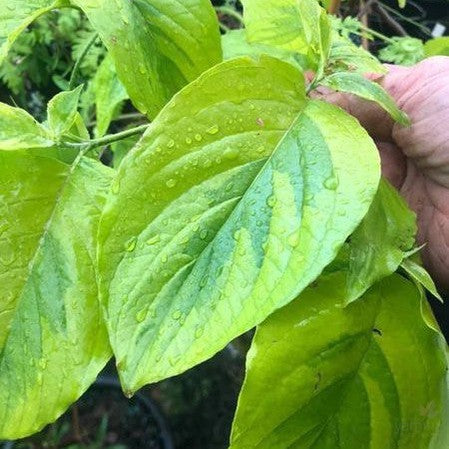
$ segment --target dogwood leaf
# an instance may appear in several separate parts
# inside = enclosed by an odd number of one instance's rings
[[[2,287],[0,295],[0,439],[16,439],[34,433],[60,416],[89,386],[110,357],[110,349],[99,306],[96,276],[96,234],[100,213],[111,178],[110,170],[92,159],[84,159],[73,168],[54,159],[20,154],[16,152],[2,152],[0,156],[0,283]]]
[[[30,148],[39,148],[52,147],[54,143],[47,129],[37,122],[32,116],[22,109],[16,107],[12,107],[0,102],[0,150],[22,150]]]
[[[368,448],[422,449],[447,447],[449,443],[448,408],[448,363],[444,338],[426,325],[421,316],[421,295],[413,284],[397,275],[385,279],[366,294],[361,300],[344,307],[345,286],[344,273],[335,273],[319,280],[316,286],[308,289],[295,301],[266,320],[258,329],[247,359],[247,374],[240,396],[231,439],[231,449],[305,449]]]
[[[59,7],[68,6],[68,0],[0,0],[0,63],[3,61],[14,42],[23,30],[37,18],[43,14]]]
[[[376,102],[381,107],[397,122],[404,126],[410,125],[410,121],[406,114],[399,109],[391,96],[378,84],[365,78],[361,75],[356,73],[341,72],[337,72],[326,77],[319,83],[334,90],[353,94],[367,100]]]
[[[249,59],[231,60],[210,70],[176,96],[152,124],[148,132],[122,162],[101,222],[100,235],[100,260],[102,300],[107,311],[109,333],[124,388],[131,393],[146,383],[177,374],[212,356],[232,339],[260,322],[275,309],[287,303],[319,275],[366,213],[375,193],[379,179],[379,159],[375,145],[354,119],[336,107],[320,102],[306,102],[303,77],[293,66],[265,56],[258,61]]]
[[[322,70],[329,54],[331,39],[331,27],[326,13],[316,0],[279,0],[275,2],[271,0],[241,0],[244,7],[244,19],[249,43],[265,44],[295,52],[306,57],[312,69]]]
[[[72,0],[72,3],[83,10],[107,47],[115,63],[118,76],[126,88],[131,99],[139,110],[153,118],[171,97],[175,93],[186,84],[194,79],[204,71],[221,60],[221,44],[217,17],[209,0],[168,1],[164,0],[136,0],[131,2],[127,0],[110,1],[102,0]]]
[[[347,292],[347,298],[349,302],[358,298],[377,281],[395,272],[403,260],[407,258],[407,252],[414,247],[417,230],[416,217],[396,190],[386,180],[382,179],[377,193],[367,215],[351,237],[350,245],[349,270]]]

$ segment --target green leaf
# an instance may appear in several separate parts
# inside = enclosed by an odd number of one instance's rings
[[[443,301],[440,294],[438,293],[437,289],[433,280],[425,268],[411,258],[408,258],[402,261],[401,266],[414,281],[421,285],[427,290],[435,297],[441,301]]]
[[[244,19],[249,43],[259,43],[269,45],[298,53],[308,59],[310,68],[321,70],[326,62],[329,53],[331,41],[330,37],[331,31],[330,24],[326,13],[316,0],[278,0],[274,2],[270,0],[241,0],[244,7]]]
[[[0,155],[0,281],[2,288],[0,295],[0,439],[17,439],[36,432],[62,414],[89,386],[110,357],[107,335],[100,311],[96,278],[96,235],[100,213],[111,178],[111,170],[91,159],[85,159],[72,167],[52,159],[3,151]]]
[[[410,126],[410,121],[407,115],[399,109],[390,95],[378,84],[365,78],[358,73],[337,72],[326,77],[319,83],[334,90],[353,94],[367,100],[376,102],[380,106],[397,122],[404,126]]]
[[[429,329],[421,316],[421,296],[413,284],[397,275],[391,276],[369,291],[363,299],[344,307],[345,282],[343,273],[337,273],[322,279],[292,303],[267,319],[258,329],[247,359],[247,374],[240,396],[231,439],[231,449],[366,449],[441,449],[449,447],[448,409],[449,405],[448,364],[444,339],[441,334]]]
[[[441,55],[445,56],[449,56],[449,36],[445,36],[441,37],[428,40],[424,45],[424,52],[427,57]]]
[[[108,54],[101,64],[93,80],[93,88],[95,92],[96,118],[96,122],[95,134],[97,138],[105,135],[111,122],[123,103],[128,97],[126,90],[118,78],[112,57]]]
[[[384,48],[379,51],[379,58],[384,61],[408,66],[412,66],[425,58],[424,46],[422,41],[418,38],[408,37],[395,37],[391,38],[391,42]]]
[[[68,6],[68,0],[0,0],[0,22],[1,26],[0,33],[0,63],[4,60],[13,43],[26,27],[30,24],[37,18],[43,14],[61,6]]]
[[[328,63],[332,71],[350,71],[361,74],[374,73],[384,74],[388,72],[386,69],[372,54],[360,47],[355,45],[349,38],[341,37],[335,32],[333,33],[332,42]]]
[[[360,225],[352,235],[350,242],[349,269],[347,291],[347,300],[350,302],[358,298],[377,281],[395,272],[406,257],[410,249],[414,247],[417,230],[416,217],[396,190],[383,178],[377,193],[368,213]]]
[[[102,277],[102,299],[107,311],[109,333],[124,389],[131,392],[147,383],[177,374],[212,356],[232,339],[261,321],[274,310],[290,301],[322,271],[366,213],[375,193],[380,175],[378,153],[372,141],[354,119],[336,107],[320,102],[311,102],[295,121],[294,117],[306,104],[303,76],[290,65],[265,56],[258,61],[249,59],[231,60],[210,70],[176,96],[152,124],[148,132],[122,162],[101,222],[100,237],[100,262]]]
[[[53,135],[56,141],[73,127],[77,118],[77,113],[80,96],[83,86],[79,86],[72,91],[62,92],[53,97],[48,104],[47,111],[47,125],[50,131]]]
[[[54,143],[45,127],[38,123],[32,116],[22,109],[10,106],[0,102],[0,150],[22,150],[30,148],[38,148],[52,147]]]
[[[153,118],[173,95],[186,84],[193,80],[205,70],[221,61],[221,45],[217,17],[209,0],[170,1],[162,0],[140,0],[131,2],[127,0],[107,1],[72,0],[73,4],[80,7],[85,13],[108,49],[115,63],[118,75],[137,109]]]
[[[262,55],[268,55],[285,61],[293,65],[302,70],[307,68],[307,63],[301,55],[292,51],[273,46],[256,43],[249,43],[246,38],[246,32],[242,29],[237,30],[231,30],[222,36],[222,40],[223,56],[224,60],[232,59],[244,56],[249,56],[255,58],[259,57]]]

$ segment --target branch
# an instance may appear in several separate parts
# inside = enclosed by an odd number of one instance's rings
[[[80,55],[75,63],[70,79],[69,83],[69,87],[68,90],[73,90],[75,87],[76,82],[80,67],[83,60],[89,51],[96,41],[98,37],[99,36],[96,32],[88,42]]]
[[[379,14],[391,28],[395,30],[399,35],[404,36],[408,36],[408,33],[406,31],[399,22],[397,22],[383,6],[377,2],[374,5],[377,10]]]

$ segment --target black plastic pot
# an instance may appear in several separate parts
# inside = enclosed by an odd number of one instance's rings
[[[139,415],[136,420],[136,426],[147,427],[146,431],[148,432],[151,427],[151,439],[148,435],[148,440],[142,441],[137,444],[129,446],[132,449],[136,448],[143,449],[149,448],[166,449],[174,449],[173,440],[168,425],[164,416],[160,409],[150,397],[142,392],[138,392],[132,399],[128,399],[124,398],[119,381],[115,376],[109,375],[102,375],[78,401],[79,412],[82,417],[83,410],[87,410],[105,398],[110,400],[112,396],[114,401],[118,401],[123,400],[124,405],[123,409],[126,414],[125,407],[137,409]],[[0,449],[14,449],[16,443],[8,442],[0,443]],[[143,412],[146,416],[141,416]],[[133,421],[133,416],[129,418]]]

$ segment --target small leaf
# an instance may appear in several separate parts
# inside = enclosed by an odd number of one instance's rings
[[[351,71],[355,73],[365,74],[372,73],[384,74],[388,72],[385,67],[379,62],[377,58],[363,48],[356,45],[349,39],[338,35],[338,33],[334,32],[332,38],[332,43],[328,63],[332,71]]]
[[[408,258],[402,261],[401,266],[414,281],[420,284],[436,298],[443,302],[443,300],[441,296],[438,292],[433,280],[425,268],[411,258]]]
[[[72,0],[72,3],[82,9],[108,49],[115,64],[118,76],[137,109],[153,118],[176,92],[207,69],[221,61],[221,44],[217,17],[209,0],[170,1],[162,0],[142,0],[131,2],[127,0],[108,1]]]
[[[47,113],[47,124],[56,141],[57,140],[68,131],[72,128],[77,118],[77,112],[80,96],[83,86],[80,86],[71,91],[62,92],[53,97],[48,104]]]
[[[177,374],[212,356],[234,338],[257,324],[277,308],[287,303],[319,275],[366,213],[374,196],[380,176],[379,156],[374,143],[354,119],[336,107],[319,102],[306,102],[303,76],[294,67],[276,59],[263,57],[257,61],[249,59],[233,60],[214,67],[179,93],[154,121],[146,134],[122,162],[101,222],[100,237],[100,265],[102,281],[102,300],[107,311],[109,332],[124,389],[131,392],[148,383]]]
[[[0,102],[0,150],[24,150],[30,148],[44,148],[53,146],[54,142],[45,127],[38,123],[32,116],[22,109],[10,106]]]
[[[424,46],[422,41],[418,38],[408,37],[393,37],[388,45],[379,51],[379,58],[384,61],[401,65],[412,66],[425,58]]]
[[[95,92],[96,120],[95,136],[99,137],[105,135],[111,122],[123,103],[128,97],[126,90],[118,78],[112,57],[108,54],[101,64],[93,80],[93,88]]]
[[[408,251],[414,247],[417,230],[416,217],[396,190],[386,180],[382,179],[377,193],[368,213],[351,237],[349,247],[349,269],[347,291],[347,300],[350,302],[358,298],[376,282],[396,271],[401,263],[408,255]]]
[[[43,14],[52,10],[52,9],[64,6],[68,6],[68,0],[0,0],[0,63],[3,61],[15,40],[26,28],[30,24],[37,18]]]
[[[427,57],[441,55],[445,56],[449,56],[449,36],[440,37],[428,40],[424,45],[424,52]]]
[[[262,55],[268,55],[280,59],[293,65],[302,70],[306,69],[308,65],[306,60],[301,55],[296,52],[273,46],[256,43],[249,43],[246,38],[246,32],[242,29],[237,30],[231,30],[222,36],[223,58],[227,60],[245,56],[256,58]]]
[[[0,294],[0,439],[17,439],[39,431],[42,427],[58,418],[91,384],[110,357],[110,349],[98,301],[98,290],[96,278],[96,237],[99,217],[111,178],[111,170],[91,159],[83,159],[78,165],[71,167],[56,160],[11,152],[2,152],[0,156],[0,283],[2,287]]]
[[[320,82],[323,85],[337,91],[349,93],[356,95],[367,100],[376,102],[380,106],[397,122],[404,126],[410,126],[410,121],[406,114],[399,109],[389,94],[378,84],[365,78],[359,74],[353,73],[338,72],[328,76]]]
[[[421,315],[421,295],[413,284],[397,275],[385,279],[366,294],[361,300],[344,307],[345,285],[344,274],[336,273],[320,279],[314,287],[306,290],[297,300],[268,318],[258,329],[247,359],[247,374],[240,396],[231,439],[231,449],[329,449],[342,448],[353,449],[370,448],[421,449],[449,447],[448,421],[449,417],[448,362],[443,335],[428,328]]]
[[[316,0],[278,0],[274,2],[270,0],[241,0],[244,7],[244,18],[248,41],[252,43],[258,43],[268,45],[297,53],[307,58],[310,68],[317,70],[322,70],[329,55],[331,27],[325,11]]]

